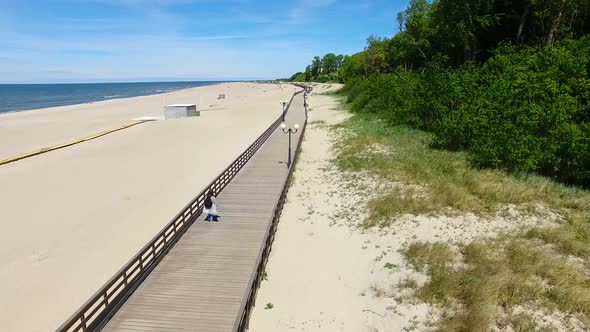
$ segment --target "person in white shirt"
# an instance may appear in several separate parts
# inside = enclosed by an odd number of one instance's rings
[[[207,218],[206,216],[205,221],[209,221],[210,222],[212,221],[217,222],[219,217],[217,210],[220,206],[212,190],[210,190],[207,194],[207,196],[204,203],[203,213],[207,213]]]

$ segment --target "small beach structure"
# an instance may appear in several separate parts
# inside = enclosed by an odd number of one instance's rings
[[[200,111],[197,111],[195,104],[173,104],[169,105],[164,105],[164,115],[165,119],[171,119],[182,118],[187,117],[200,116]]]

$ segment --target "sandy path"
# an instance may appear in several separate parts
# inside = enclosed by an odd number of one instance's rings
[[[426,304],[408,305],[398,305],[391,294],[396,284],[410,273],[384,268],[386,262],[401,266],[402,258],[396,251],[403,246],[398,238],[370,231],[362,232],[351,225],[338,213],[358,204],[358,209],[363,210],[359,197],[342,186],[344,182],[332,165],[334,139],[326,125],[336,124],[348,117],[347,113],[333,110],[338,105],[332,97],[313,95],[309,98],[311,107],[310,120],[294,175],[295,181],[290,189],[266,269],[268,280],[262,282],[250,322],[250,330],[255,331],[348,331],[352,332],[401,331],[428,317],[429,308]],[[272,309],[265,309],[266,303],[272,303]],[[314,94],[323,90],[316,86]]]
[[[289,86],[233,83],[169,93],[167,103],[193,102],[198,104],[202,95],[205,104],[216,102],[217,106],[195,118],[145,123],[95,140],[9,164],[0,167],[0,225],[3,234],[0,255],[0,319],[3,331],[46,331],[54,329],[103,284],[197,193],[221,171],[281,114],[279,100],[288,100],[296,88]],[[46,110],[21,112],[0,116],[0,153],[4,156],[62,142],[117,126],[135,117],[160,114],[162,96],[148,96]],[[217,93],[226,93],[226,101],[216,101]]]

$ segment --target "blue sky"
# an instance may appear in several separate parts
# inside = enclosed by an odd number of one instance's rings
[[[332,52],[338,54],[351,54],[362,50],[369,35],[392,36],[396,31],[396,13],[406,6],[408,0],[294,0],[290,1],[210,0],[0,0],[0,83],[97,82],[124,81],[260,79],[287,77],[296,71],[303,70],[314,56]]]

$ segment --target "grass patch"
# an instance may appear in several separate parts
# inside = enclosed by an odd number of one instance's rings
[[[393,127],[373,116],[365,114],[358,114],[334,128],[344,134],[336,146],[338,154],[335,162],[340,170],[350,172],[366,172],[382,181],[402,183],[402,186],[392,186],[377,193],[377,197],[369,201],[370,216],[366,226],[386,226],[392,218],[404,213],[419,214],[431,213],[446,214],[450,211],[472,212],[478,215],[488,215],[500,207],[511,203],[533,212],[538,204],[565,211],[566,213],[590,210],[590,196],[586,190],[561,185],[543,177],[525,174],[517,175],[509,175],[499,170],[475,168],[471,166],[465,153],[434,149],[430,147],[433,140],[432,136],[422,131],[402,126]]]
[[[555,246],[558,250],[564,254],[581,258],[586,262],[590,262],[590,222],[587,220],[573,218],[569,217],[567,221],[559,227],[548,229],[541,229],[537,228],[530,230],[526,233],[527,238],[536,238],[542,240]]]
[[[398,288],[407,289],[416,289],[418,288],[418,284],[416,280],[410,277],[406,277],[398,283]]]
[[[389,297],[390,295],[388,291],[382,287],[376,284],[374,284],[370,286],[370,289],[375,297],[383,298],[384,297]]]
[[[587,325],[590,321],[590,281],[587,277],[585,269],[569,262],[559,253],[537,239],[507,238],[474,243],[462,247],[460,252],[455,252],[447,244],[413,243],[403,253],[408,262],[418,270],[426,272],[430,278],[429,282],[416,289],[416,296],[423,301],[439,305],[444,311],[443,318],[439,325],[440,331],[488,331],[491,326],[498,326],[502,328],[520,326],[528,321],[521,315],[513,315],[513,310],[517,305],[524,306],[532,304],[551,310],[557,309],[565,313],[574,313]],[[458,265],[453,263],[457,257],[461,257]]]
[[[391,263],[387,262],[389,263],[385,263],[384,268],[391,269],[389,270],[394,270],[399,268],[399,265],[397,264]]]
[[[341,90],[342,90],[341,88],[339,89],[334,89],[325,91],[318,93],[317,94],[317,95],[332,96],[342,96],[343,94]],[[327,89],[331,89],[332,87],[333,86],[329,86],[325,88]]]
[[[316,120],[309,122],[309,125],[316,125],[323,126],[327,124],[327,122],[323,120]]]
[[[518,231],[492,239],[452,246],[440,243],[411,243],[403,252],[406,262],[429,277],[423,286],[406,279],[398,287],[414,289],[415,296],[420,300],[439,307],[444,312],[436,327],[441,331],[489,331],[493,329],[523,331],[550,331],[554,328],[538,324],[532,313],[520,308],[536,308],[548,312],[558,311],[568,317],[561,329],[571,329],[572,319],[578,319],[587,329],[590,324],[590,205],[590,191],[563,185],[543,177],[527,174],[508,174],[500,170],[473,167],[469,162],[467,153],[432,149],[433,137],[422,131],[402,126],[393,127],[369,114],[358,114],[334,128],[342,135],[336,146],[337,151],[336,166],[350,176],[351,182],[358,178],[359,188],[364,190],[362,178],[371,177],[378,185],[369,188],[373,194],[368,202],[369,216],[363,227],[388,227],[395,218],[403,214],[427,214],[444,215],[470,212],[480,216],[494,215],[507,205],[514,205],[520,213],[545,216],[548,210],[563,217],[554,227],[539,227]],[[385,291],[373,286],[373,292],[381,294]]]

